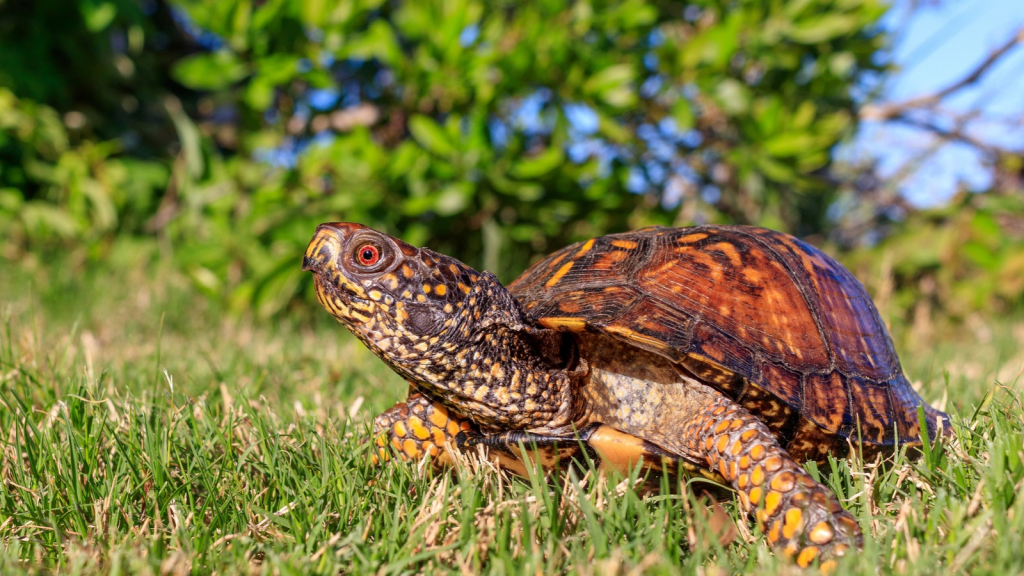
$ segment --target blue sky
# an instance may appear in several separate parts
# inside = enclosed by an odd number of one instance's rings
[[[966,76],[996,47],[1007,41],[1024,23],[1024,0],[947,0],[924,2],[933,5],[919,8],[907,17],[907,0],[898,0],[885,21],[896,40],[892,56],[900,70],[887,84],[884,94],[885,101],[900,101],[938,91]],[[947,108],[954,113],[978,113],[967,129],[971,135],[989,142],[1017,149],[1024,149],[1024,46],[1018,45],[999,62],[980,82],[958,93],[947,101]],[[899,188],[912,203],[924,206],[940,203],[954,193],[961,184],[971,189],[982,190],[990,183],[986,172],[974,150],[959,144],[946,144]],[[909,159],[931,146],[934,141],[927,133],[897,125],[866,122],[855,140],[853,152],[878,157],[883,175],[895,173]]]

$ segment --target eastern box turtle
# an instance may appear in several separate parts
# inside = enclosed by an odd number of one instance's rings
[[[659,227],[596,238],[564,248],[531,267],[506,289],[490,272],[479,272],[452,258],[401,241],[358,224],[334,223],[320,225],[306,252],[302,268],[314,273],[316,293],[322,305],[412,386],[410,397],[375,419],[383,458],[388,442],[406,459],[430,455],[443,462],[451,446],[486,445],[514,470],[520,446],[583,448],[602,465],[622,470],[639,463],[650,468],[670,465],[714,478],[736,489],[742,507],[754,515],[771,545],[804,566],[838,556],[861,542],[860,528],[831,491],[814,480],[797,462],[844,454],[852,442],[869,454],[922,443],[919,408],[931,439],[941,430],[948,417],[924,403],[906,380],[886,328],[861,284],[832,258],[794,237],[765,229],[739,226]]]

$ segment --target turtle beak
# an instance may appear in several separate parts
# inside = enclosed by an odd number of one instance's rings
[[[339,222],[335,223],[325,223],[318,226],[313,238],[307,248],[303,260],[302,271],[311,271],[315,274],[322,272],[327,265],[332,264],[337,260],[352,233],[365,227],[358,224]]]

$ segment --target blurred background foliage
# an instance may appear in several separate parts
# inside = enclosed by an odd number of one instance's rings
[[[858,127],[857,106],[871,98],[886,75],[887,33],[878,25],[887,8],[880,0],[508,1],[261,0],[0,0],[0,254],[9,264],[33,268],[56,256],[72,272],[107,265],[154,266],[168,262],[205,292],[238,311],[269,317],[291,308],[309,286],[298,262],[316,224],[331,220],[359,221],[452,255],[511,280],[535,258],[577,239],[653,224],[684,225],[708,222],[756,224],[789,231],[837,251],[879,297],[890,316],[922,327],[935,317],[965,319],[975,313],[1009,310],[1024,303],[1024,212],[1018,178],[989,193],[962,195],[946,207],[922,212],[896,202],[869,170],[838,164],[833,150]],[[1008,173],[1020,173],[1019,157],[1005,157]]]

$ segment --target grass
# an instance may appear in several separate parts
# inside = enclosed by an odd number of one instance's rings
[[[369,466],[365,444],[368,419],[403,396],[405,385],[322,313],[296,311],[294,319],[267,323],[227,319],[173,276],[150,278],[128,274],[72,281],[48,270],[31,277],[5,274],[0,280],[0,536],[0,574],[411,574],[416,573],[577,574],[661,574],[788,573],[794,569],[772,556],[751,524],[739,518],[737,540],[724,548],[705,539],[704,504],[672,486],[648,496],[629,489],[630,481],[596,476],[510,478],[470,459],[455,473],[435,473],[413,465]],[[1023,323],[1004,320],[967,335],[904,352],[906,369],[928,399],[946,397],[946,408],[955,413],[956,440],[912,462],[900,455],[887,462],[838,461],[819,473],[857,517],[868,535],[863,553],[840,564],[839,574],[1024,574],[1024,434],[1019,379]]]

